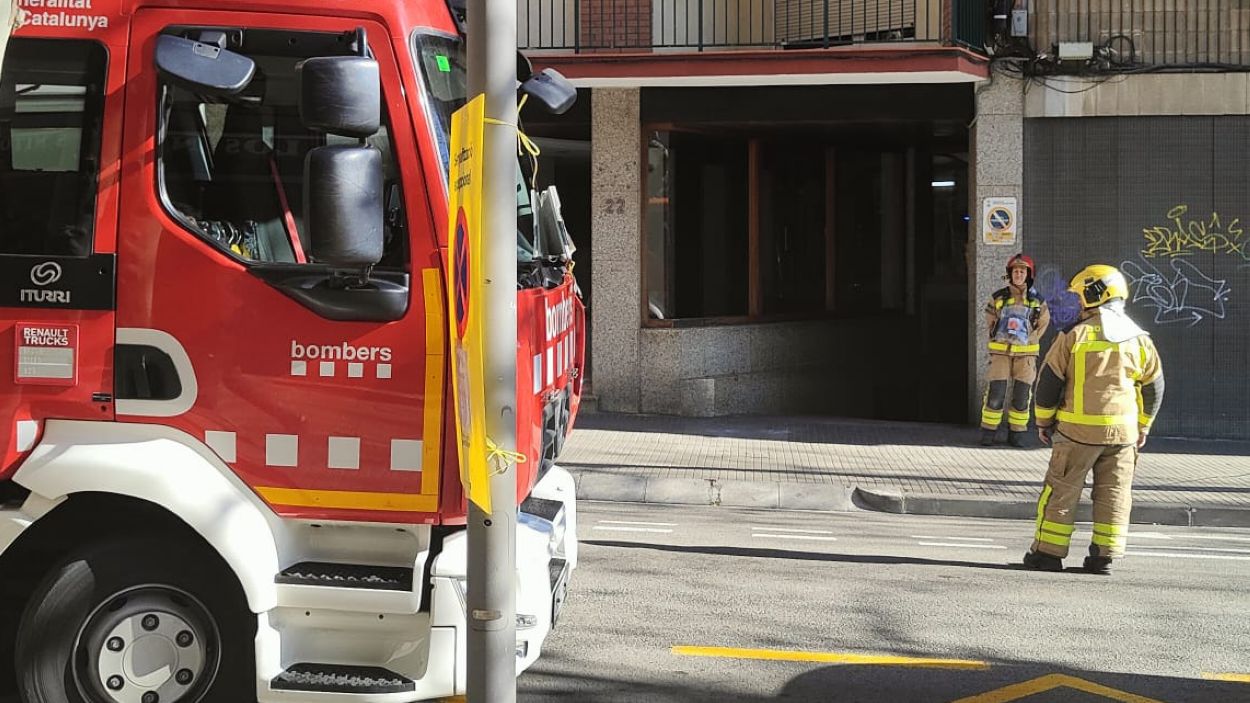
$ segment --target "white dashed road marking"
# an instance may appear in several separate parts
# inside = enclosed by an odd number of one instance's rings
[[[763,534],[753,533],[751,537],[755,538],[789,540],[829,541],[837,541],[837,537],[810,535],[786,534]]]
[[[993,542],[993,538],[976,538],[949,536],[917,535],[911,535],[912,539],[933,540],[952,540],[974,542]]]
[[[1004,550],[1009,547],[1001,545],[990,545],[982,544],[960,543],[932,542],[918,542],[917,544],[921,546],[946,547],[959,548],[982,549],[999,549]]]
[[[1250,550],[1242,549],[1219,548],[1205,547],[1189,547],[1167,546],[1141,545],[1136,545],[1134,549],[1169,550],[1184,549],[1199,552],[1213,552],[1222,553],[1245,554],[1250,555]]]
[[[1250,542],[1250,537],[1244,537],[1220,535],[1188,535],[1185,537],[1191,539],[1206,540],[1229,541],[1238,542]],[[1130,532],[1130,538],[1132,535]]]
[[[1191,554],[1177,553],[1155,552],[1138,552],[1133,551],[1125,553],[1129,556],[1146,557],[1192,559],[1240,560],[1250,560],[1250,556],[1240,556],[1217,554]]]

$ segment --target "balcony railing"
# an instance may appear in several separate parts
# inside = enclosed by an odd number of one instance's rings
[[[1171,66],[1213,65],[1250,66],[1250,4],[1243,0],[1084,0],[1078,4],[1067,0],[1029,0],[1029,37],[1034,48],[1044,52],[1061,42],[1090,42],[1110,63],[1122,66]]]
[[[518,0],[518,41],[521,49],[580,53],[815,48],[870,42],[912,42],[959,43],[978,48],[983,47],[985,0]]]

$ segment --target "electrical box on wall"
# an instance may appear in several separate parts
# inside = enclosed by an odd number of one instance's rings
[[[1011,12],[1011,28],[1010,33],[1012,37],[1026,37],[1028,33],[1028,11],[1023,9],[1016,9]]]
[[[1058,58],[1063,61],[1078,61],[1091,59],[1093,55],[1093,44],[1090,42],[1060,42],[1058,46]]]

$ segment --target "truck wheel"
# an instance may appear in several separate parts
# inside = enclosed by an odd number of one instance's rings
[[[20,696],[23,703],[195,703],[199,701],[255,701],[254,646],[256,622],[239,589],[216,554],[204,549],[188,549],[185,544],[147,538],[126,538],[87,545],[54,568],[33,594],[18,631],[16,661]]]

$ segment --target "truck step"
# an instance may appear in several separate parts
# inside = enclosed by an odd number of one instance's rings
[[[271,681],[270,685],[273,690],[365,694],[378,694],[411,692],[415,690],[415,683],[406,677],[383,668],[359,666],[308,663],[300,663],[292,666]]]
[[[275,582],[279,584],[391,591],[412,591],[413,583],[413,569],[394,567],[343,564],[323,562],[302,562],[286,569],[275,577]]]
[[[565,505],[557,500],[546,499],[535,497],[531,495],[520,506],[521,511],[548,521],[554,522]]]

